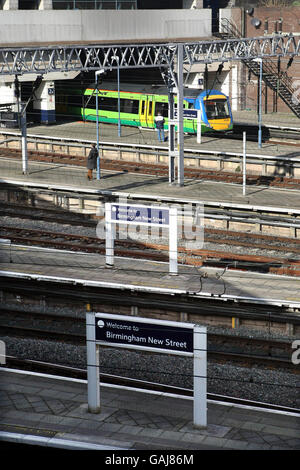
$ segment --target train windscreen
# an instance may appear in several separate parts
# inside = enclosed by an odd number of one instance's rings
[[[226,99],[211,99],[213,100],[208,100],[204,101],[207,118],[208,120],[219,119],[229,118],[230,117],[228,104]]]

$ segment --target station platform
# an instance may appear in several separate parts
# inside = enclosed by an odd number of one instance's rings
[[[240,127],[245,127],[247,142],[246,149],[248,158],[260,156],[266,158],[275,157],[279,158],[295,159],[294,162],[300,162],[300,152],[297,146],[298,140],[283,142],[278,140],[270,141],[263,131],[262,147],[259,149],[255,128],[258,124],[257,112],[249,111],[233,112],[234,121],[237,127],[235,133],[241,132]],[[118,125],[99,123],[99,143],[126,146],[138,146],[150,151],[159,148],[168,148],[168,131],[165,132],[165,142],[159,142],[156,130],[130,126],[121,126],[121,136],[118,135]],[[28,140],[40,137],[47,140],[54,138],[60,141],[74,141],[74,144],[96,142],[97,127],[95,122],[91,122],[64,120],[51,125],[29,125],[27,131]],[[198,144],[196,135],[184,134],[184,146],[185,152],[201,152],[208,155],[221,152],[225,155],[243,154],[243,142],[242,133],[240,139],[231,139],[229,134],[225,139],[222,134],[216,135],[203,134]],[[300,123],[298,118],[292,114],[274,114],[263,115],[262,123],[263,129],[268,127],[280,130],[293,129],[297,132],[300,128]],[[0,132],[6,135],[8,140],[13,135],[20,135],[20,131],[1,128]],[[282,172],[283,168],[275,166],[275,171]],[[79,148],[77,154],[84,149]]]
[[[298,130],[300,129],[300,121],[298,117],[292,113],[262,113],[262,125],[267,127],[279,129],[284,129],[288,128]],[[258,114],[257,110],[253,110],[233,111],[233,119],[236,124],[258,125]]]
[[[30,444],[29,449],[33,451],[31,445],[72,450],[102,451],[102,458],[130,456],[130,451],[151,451],[164,451],[165,458],[174,451],[182,450],[181,455],[193,455],[195,460],[189,460],[190,464],[201,464],[196,451],[207,450],[300,450],[300,417],[294,413],[288,413],[281,411],[261,410],[244,406],[208,401],[207,418],[208,426],[204,429],[196,429],[193,424],[193,399],[147,391],[131,390],[100,383],[100,400],[101,410],[99,414],[88,413],[87,400],[87,381],[76,379],[68,379],[27,372],[20,372],[0,367],[0,446],[2,453],[6,448],[10,453],[13,449],[9,443],[24,444]],[[147,454],[133,452],[131,456],[140,457],[138,468],[143,468],[149,463]]]
[[[131,173],[120,171],[111,171],[101,170],[101,178],[97,179],[95,170],[93,181],[88,181],[86,168],[76,166],[51,163],[41,163],[29,161],[27,175],[22,174],[22,161],[0,158],[0,183],[6,183],[16,187],[24,187],[45,188],[78,192],[97,195],[106,195],[118,197],[127,197],[142,198],[155,201],[161,201],[195,203],[207,203],[218,206],[224,205],[249,209],[262,209],[274,208],[280,212],[281,207],[285,212],[287,209],[295,211],[300,210],[299,191],[290,189],[275,188],[264,186],[247,186],[245,197],[243,193],[242,185],[237,184],[209,181],[198,179],[185,179],[184,186],[180,187],[176,184],[170,185],[167,177],[161,177],[150,175]]]
[[[283,306],[300,309],[300,288],[298,278],[294,277],[226,269],[209,267],[197,267],[182,264],[178,264],[178,275],[170,274],[168,262],[159,262],[115,256],[114,266],[106,267],[106,256],[93,253],[77,253],[73,251],[59,250],[29,246],[0,244],[0,274],[2,278],[24,281],[37,281],[39,286],[43,283],[56,283],[66,288],[74,285],[79,288],[102,289],[112,289],[117,294],[124,291],[145,294],[159,294],[167,296],[185,296],[195,299],[213,299],[218,302],[234,301],[265,305]],[[298,313],[293,314],[297,317]]]

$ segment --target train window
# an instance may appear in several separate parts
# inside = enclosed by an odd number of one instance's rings
[[[99,100],[99,109],[106,110],[111,112],[115,112],[118,111],[118,100],[115,98],[105,97],[101,96]]]
[[[156,102],[155,105],[155,115],[157,115],[159,111],[163,117],[167,118],[168,116],[168,103],[166,102]]]
[[[93,95],[85,95],[84,107],[86,108],[90,108],[95,109],[96,107],[96,97]]]
[[[120,104],[120,111],[125,113],[134,114],[138,114],[138,109],[139,101],[137,100],[125,99],[121,99]]]
[[[141,115],[144,115],[145,113],[145,103],[147,103],[143,100],[142,99],[141,108]]]
[[[118,111],[118,102],[117,98],[113,98],[101,96],[99,96],[98,101],[98,106],[99,110],[104,110],[112,112]],[[85,108],[96,109],[96,95],[91,95],[84,97],[86,98],[85,103]]]
[[[221,99],[216,99],[214,100],[208,100],[204,101],[207,118],[208,120],[211,119],[222,119],[230,117],[228,105],[227,100]]]

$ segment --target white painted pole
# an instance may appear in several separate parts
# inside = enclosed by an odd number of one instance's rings
[[[246,132],[243,132],[243,196],[247,195],[246,194]]]
[[[170,208],[169,213],[169,274],[178,274],[178,239],[177,216],[177,208]]]
[[[202,124],[201,113],[202,115],[201,109],[199,109],[197,115],[197,143],[202,143],[202,129],[201,122]]]
[[[26,115],[26,111],[22,111],[20,116],[21,128],[22,138],[21,136],[22,150],[22,172],[25,176],[28,172],[28,160],[27,139],[27,130]]]
[[[105,241],[106,261],[106,265],[111,266],[115,265],[114,264],[114,230],[112,221],[111,216],[111,203],[105,203]]]
[[[207,427],[207,327],[194,326],[194,331],[194,427],[199,428],[203,428]]]
[[[99,372],[99,354],[97,350],[95,334],[95,315],[89,311],[89,304],[88,306],[88,310],[86,314],[86,331],[87,353],[87,368],[88,390],[88,411],[91,413],[100,413],[100,395]]]

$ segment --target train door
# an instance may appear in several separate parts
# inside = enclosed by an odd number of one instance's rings
[[[140,116],[140,125],[143,127],[147,127],[147,110],[148,106],[147,99],[147,95],[142,95],[140,101],[140,108],[139,112]]]
[[[147,127],[153,128],[154,126],[154,101],[153,96],[148,96],[147,111]]]

